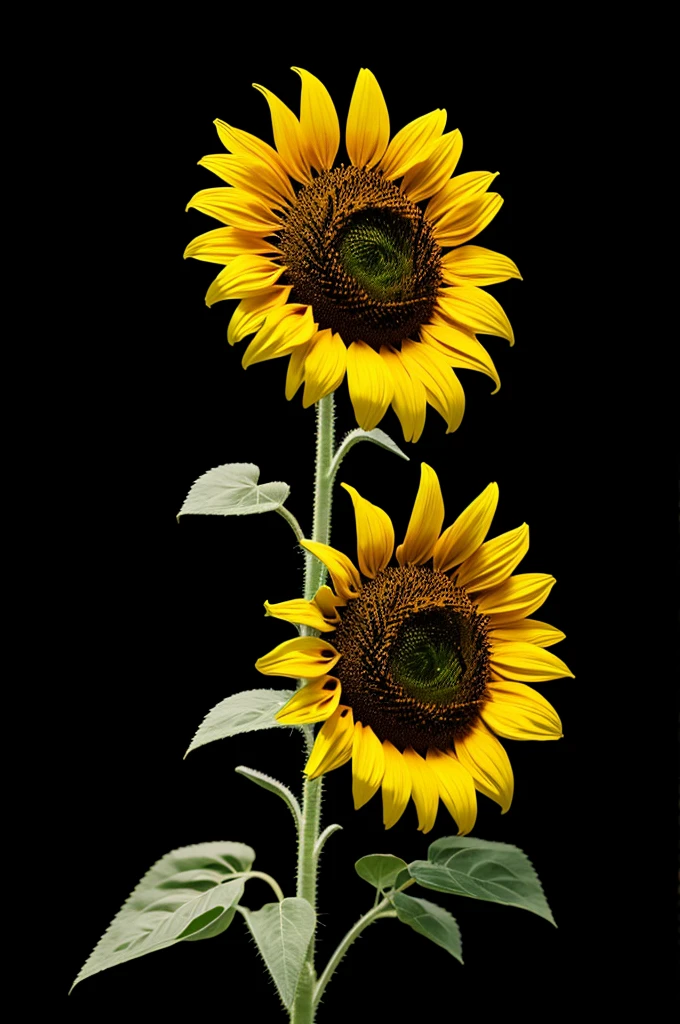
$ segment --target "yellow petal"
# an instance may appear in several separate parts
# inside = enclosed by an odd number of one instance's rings
[[[483,543],[490,527],[498,503],[499,491],[497,483],[491,483],[485,489],[458,517],[452,525],[445,530],[435,545],[433,563],[435,570],[445,572],[469,558]]]
[[[286,641],[258,660],[255,665],[256,669],[266,675],[277,675],[295,678],[315,679],[327,674],[338,662],[340,655],[334,647],[321,638],[309,636],[305,636]]]
[[[334,626],[327,623],[321,611],[316,603],[299,598],[273,604],[265,600],[264,605],[267,615],[273,617],[296,624],[304,624],[322,632],[328,632],[334,630]]]
[[[467,202],[455,205],[440,217],[433,225],[433,236],[440,246],[445,247],[462,245],[480,233],[494,218],[503,204],[503,198],[498,193],[488,193],[480,196],[476,196]],[[442,193],[435,197],[436,201]]]
[[[354,729],[353,715],[350,708],[340,705],[330,718],[325,722],[318,733],[311,753],[304,771],[309,778],[313,779],[346,763],[352,756]]]
[[[495,366],[489,354],[474,336],[448,323],[432,323],[421,327],[420,334],[423,342],[433,346],[436,350],[445,356],[450,366],[482,372],[493,380],[496,386],[493,393],[500,389],[500,379]],[[438,311],[436,307],[433,316],[437,317]]]
[[[476,599],[478,611],[491,617],[491,628],[516,621],[530,615],[542,605],[548,596],[555,582],[555,577],[546,574],[531,573],[515,575],[499,586],[480,594]]]
[[[514,336],[509,320],[497,300],[482,289],[471,286],[440,289],[438,296],[437,304],[452,321],[473,332],[498,336],[507,339],[513,346]]]
[[[337,609],[345,604],[344,600],[336,595],[328,586],[323,585],[318,590],[313,600],[328,624],[337,624],[340,620],[340,616]]]
[[[283,210],[288,207],[290,200],[281,194],[281,186],[276,173],[260,160],[252,157],[223,154],[213,154],[201,158],[199,164],[217,175],[229,184],[261,198],[268,205]]]
[[[267,101],[270,111],[275,144],[286,171],[294,179],[304,184],[311,182],[311,174],[309,162],[304,153],[301,127],[297,118],[289,108],[272,92],[259,84],[253,83],[253,87],[263,95]]]
[[[347,364],[347,350],[339,334],[332,332],[329,328],[317,332],[313,338],[305,364],[305,387],[303,397],[303,407],[308,408],[339,387],[344,378]]]
[[[367,431],[374,429],[383,417],[392,400],[394,392],[394,381],[386,364],[375,350],[362,341],[352,342],[347,352],[347,375],[350,397],[357,422],[361,428]]]
[[[526,553],[529,546],[529,529],[526,523],[521,526],[498,536],[480,546],[460,567],[455,575],[456,585],[465,587],[469,592],[484,591],[496,587],[509,577]]]
[[[184,258],[193,258],[204,261],[226,265],[237,256],[245,254],[277,254],[278,251],[274,245],[255,235],[229,227],[222,227],[203,233],[192,240],[185,249]]]
[[[338,707],[341,693],[341,686],[339,680],[329,676],[324,676],[307,684],[298,690],[275,716],[276,720],[283,725],[293,725],[310,724],[328,720]]]
[[[304,69],[293,66],[292,70],[300,76],[302,82],[300,127],[303,152],[307,162],[320,172],[328,170],[332,167],[339,147],[340,137],[340,127],[334,104],[328,91],[319,79]]]
[[[269,312],[273,309],[286,304],[293,286],[282,286],[276,285],[264,291],[259,292],[242,300],[236,308],[228,326],[227,336],[228,344],[233,345],[241,341],[247,336],[257,331],[261,327]]]
[[[514,776],[507,753],[499,741],[483,724],[479,722],[465,738],[455,740],[455,752],[462,765],[471,775],[478,790],[500,805],[504,814],[510,809],[514,790]]]
[[[358,560],[361,574],[373,579],[390,561],[394,548],[394,529],[389,516],[381,509],[360,496],[354,488],[342,482],[341,486],[349,493],[353,503],[356,523]]]
[[[428,344],[407,340],[402,343],[402,358],[410,374],[420,380],[424,387],[429,402],[444,419],[447,425],[447,433],[453,432],[460,426],[465,408],[465,397],[463,389],[447,358]]]
[[[352,785],[354,806],[357,810],[370,800],[380,786],[384,773],[384,757],[382,744],[369,726],[364,727],[358,721],[355,725],[352,758]]]
[[[565,634],[560,630],[550,624],[527,618],[507,623],[490,629],[489,636],[494,641],[521,641],[534,644],[540,647],[549,647],[566,638]]]
[[[451,285],[473,285],[480,287],[502,282],[511,278],[522,279],[516,264],[506,256],[480,246],[468,245],[453,249],[443,255],[441,262],[442,275],[445,283]]]
[[[437,780],[440,797],[458,826],[460,836],[470,832],[474,826],[477,814],[477,803],[474,783],[471,775],[455,757],[434,748],[427,751],[426,762],[433,770]]]
[[[456,208],[466,204],[483,195],[499,173],[480,171],[475,171],[459,175],[451,179],[429,202],[426,211],[427,220],[432,223],[438,221],[444,216],[450,215]]]
[[[439,791],[437,778],[431,766],[415,751],[410,746],[403,752],[403,758],[409,771],[412,782],[412,796],[415,804],[418,817],[418,830],[426,833],[430,831],[434,825],[438,809]]]
[[[299,304],[288,304],[274,309],[268,313],[265,321],[244,352],[241,362],[244,368],[262,361],[288,355],[296,347],[309,341],[316,331],[317,325],[312,318],[312,307]]]
[[[359,574],[353,563],[343,552],[322,543],[303,539],[300,544],[326,565],[332,579],[335,589],[339,596],[346,600],[357,597],[361,589],[361,582]]]
[[[227,150],[238,155],[254,158],[268,169],[270,174],[275,178],[280,193],[290,201],[294,202],[296,197],[282,160],[278,153],[271,146],[252,134],[233,127],[218,119],[214,122],[220,139]]]
[[[426,391],[420,379],[409,373],[400,351],[387,346],[382,346],[379,353],[389,369],[394,387],[392,405],[396,414],[400,421],[406,441],[417,442],[423,432],[426,415]]]
[[[296,347],[291,353],[287,370],[285,389],[285,397],[290,401],[294,396],[304,380],[306,359],[312,344],[311,339],[310,341]]]
[[[396,556],[400,565],[425,563],[431,556],[440,533],[444,517],[444,505],[438,478],[434,470],[425,463],[421,463],[421,471],[420,484],[403,543],[397,547]]]
[[[383,813],[383,821],[386,829],[391,828],[401,817],[408,803],[412,790],[412,784],[411,775],[403,756],[389,741],[385,740],[383,744],[384,764],[384,775],[382,785]]]
[[[219,301],[235,298],[239,299],[268,290],[274,285],[286,268],[276,264],[265,257],[253,254],[245,254],[236,257],[221,271],[212,283],[206,295],[206,305],[210,306]]]
[[[434,195],[442,189],[454,171],[462,152],[463,142],[461,132],[457,129],[444,135],[437,141],[428,157],[423,161],[412,167],[405,174],[400,188],[412,202],[417,203]]]
[[[281,228],[282,222],[279,216],[262,200],[243,190],[229,187],[217,187],[198,191],[188,203],[186,209],[194,208],[232,227],[260,235],[272,234]]]
[[[388,111],[382,92],[374,75],[367,69],[360,69],[350,104],[346,128],[346,148],[352,165],[372,167],[380,161],[387,147],[390,127]]]
[[[413,166],[420,163],[429,157],[446,124],[446,111],[437,109],[416,119],[408,124],[397,133],[390,143],[378,168],[389,181],[402,175]]]
[[[503,682],[495,682],[488,685],[490,700],[482,707],[481,715],[486,724],[498,735],[507,738],[521,740],[545,740],[562,738],[562,726],[556,710],[541,694],[529,687],[519,683]]]
[[[573,674],[562,660],[550,651],[525,642],[495,642],[490,652],[490,666],[496,677],[517,682],[534,683],[564,677],[574,678]]]

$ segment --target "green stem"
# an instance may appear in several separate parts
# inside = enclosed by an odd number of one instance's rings
[[[312,540],[325,544],[329,544],[330,534],[332,495],[332,484],[331,467],[333,459],[334,437],[334,394],[331,393],[316,404],[317,424],[314,500]],[[325,577],[325,566],[309,552],[305,552],[305,587],[304,596],[307,601],[312,599]]]
[[[228,877],[227,881],[240,876],[245,881],[253,878],[259,878],[268,883],[274,892],[279,902],[283,901],[284,895],[279,885],[273,877],[266,873],[258,871],[250,871],[246,872],[236,872]]]
[[[314,992],[313,1003],[316,1008],[331,977],[351,945],[360,934],[373,922],[384,917],[393,917],[394,913],[391,907],[389,898],[385,897],[373,908],[357,921],[353,928],[348,931],[336,949],[319,979]]]

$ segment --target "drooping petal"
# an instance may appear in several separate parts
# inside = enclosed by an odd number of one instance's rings
[[[482,723],[478,723],[463,739],[455,739],[455,752],[459,760],[472,776],[477,789],[500,805],[504,814],[510,809],[514,790],[514,776],[507,753],[499,741]]]
[[[354,729],[353,715],[349,707],[340,705],[324,724],[317,735],[313,748],[304,771],[309,778],[313,779],[346,763],[352,756]]]
[[[439,789],[437,778],[431,766],[412,748],[408,747],[403,753],[403,758],[410,773],[412,784],[412,795],[416,808],[418,819],[418,830],[426,833],[430,831],[434,825],[438,809]]]
[[[296,678],[316,679],[327,674],[338,662],[340,655],[331,644],[319,637],[305,636],[285,641],[257,661],[254,667],[263,674]]]
[[[504,624],[490,629],[489,636],[494,641],[520,641],[534,644],[540,647],[549,647],[566,638],[562,631],[551,625],[537,620],[526,618]]]
[[[455,287],[439,289],[437,304],[453,322],[473,332],[492,335],[504,338],[514,345],[514,334],[508,318],[497,300],[486,291],[472,286]]]
[[[401,176],[412,167],[428,158],[441,135],[446,123],[446,111],[438,109],[415,119],[398,132],[391,141],[378,167],[389,181]]]
[[[217,276],[212,283],[206,295],[206,305],[210,306],[219,301],[230,299],[240,299],[266,291],[274,285],[286,268],[275,263],[263,256],[252,254],[243,254],[233,259]]]
[[[574,678],[573,674],[562,660],[550,651],[525,642],[495,642],[490,652],[490,667],[497,678],[516,682],[533,683],[564,677]]]
[[[491,628],[519,620],[530,615],[544,603],[556,581],[554,577],[547,574],[530,573],[513,576],[499,586],[484,592],[475,599],[479,612],[491,616]]]
[[[520,527],[502,534],[483,544],[462,564],[455,575],[457,585],[463,586],[470,592],[485,591],[496,587],[509,577],[526,553],[529,546],[529,527],[523,523]]]
[[[188,203],[186,209],[196,209],[212,217],[229,226],[262,236],[274,233],[282,227],[281,218],[262,200],[243,190],[230,187],[217,187],[202,190],[196,193]]]
[[[516,264],[506,256],[483,247],[468,244],[452,250],[443,255],[441,262],[442,278],[447,285],[472,285],[480,287],[502,282],[512,278],[522,279]]]
[[[470,832],[475,824],[477,812],[477,804],[475,788],[472,776],[455,757],[431,747],[427,752],[426,761],[433,770],[437,780],[440,797],[458,826],[460,836]]]
[[[300,76],[302,83],[300,121],[302,149],[307,162],[320,172],[328,170],[332,167],[339,147],[340,137],[339,120],[329,92],[319,79],[304,69],[293,66],[292,70]]]
[[[327,622],[317,604],[313,601],[308,601],[302,598],[272,604],[265,600],[264,605],[267,615],[293,623],[307,625],[321,632],[328,632],[333,631],[335,627]]]
[[[402,357],[410,374],[420,380],[424,387],[429,402],[444,419],[447,425],[447,434],[457,430],[461,423],[465,407],[465,397],[463,389],[455,373],[451,368],[451,361],[431,346],[406,340],[402,344]]]
[[[420,484],[403,543],[397,547],[396,556],[400,565],[421,564],[425,562],[431,557],[443,523],[444,515],[444,504],[437,475],[433,469],[425,463],[421,463],[421,471]]]
[[[457,129],[443,135],[436,143],[426,159],[405,172],[400,188],[412,202],[416,203],[433,196],[442,189],[453,173],[462,152],[463,142],[461,132]]]
[[[491,378],[496,385],[493,394],[500,389],[500,379],[494,363],[485,348],[470,334],[447,323],[435,323],[421,326],[420,333],[422,342],[430,345],[446,357],[449,365],[458,368],[468,369],[483,373]],[[437,317],[437,308],[432,316]]]
[[[344,600],[338,596],[327,585],[322,585],[317,591],[313,601],[319,609],[325,620],[329,624],[337,624],[340,620],[340,616],[337,609],[345,604]]]
[[[487,726],[501,737],[520,740],[548,740],[561,738],[563,734],[561,722],[555,709],[542,695],[528,686],[519,683],[503,682],[494,682],[487,685],[490,699],[482,708],[481,715]]]
[[[409,372],[400,352],[389,346],[381,346],[380,355],[387,365],[393,380],[394,390],[392,405],[396,414],[400,421],[406,441],[418,442],[424,428],[426,416],[426,391],[419,378]]]
[[[330,573],[336,591],[345,601],[357,597],[361,589],[361,581],[358,571],[350,559],[342,552],[328,545],[318,542],[307,540],[301,540],[301,545],[322,561]]]
[[[227,330],[227,339],[229,344],[233,345],[241,341],[248,335],[256,332],[261,327],[269,312],[273,309],[286,304],[293,286],[282,286],[276,285],[266,290],[241,300],[233,314]]]
[[[403,756],[390,741],[384,740],[383,744],[384,764],[384,775],[382,785],[383,813],[383,822],[386,829],[391,828],[401,817],[408,803],[412,790],[412,783],[411,774]]]
[[[304,344],[296,347],[291,353],[287,370],[285,389],[285,393],[286,399],[290,401],[294,396],[304,380],[305,370],[305,362],[312,345],[311,340]]]
[[[384,757],[382,744],[371,728],[355,722],[352,758],[352,786],[354,805],[355,809],[359,809],[372,798],[380,786],[384,775]]]
[[[262,361],[288,355],[293,349],[310,341],[318,326],[313,320],[312,307],[299,304],[288,304],[272,309],[268,314],[263,324],[244,352],[241,362],[244,368]]]
[[[383,417],[392,400],[394,392],[394,381],[385,363],[374,349],[362,341],[356,341],[351,344],[347,352],[347,375],[350,397],[357,422],[361,428],[367,431],[374,429]]]
[[[187,246],[184,253],[184,258],[192,258],[213,263],[226,265],[236,257],[245,254],[277,254],[278,250],[272,243],[261,238],[256,235],[230,227],[221,227],[204,233],[193,239]]]
[[[288,174],[297,181],[307,185],[311,180],[311,173],[309,161],[306,157],[304,152],[301,126],[297,118],[289,108],[272,92],[259,84],[254,83],[253,87],[265,97],[270,109],[274,139],[279,155]]]
[[[469,558],[483,543],[490,527],[497,507],[499,492],[498,486],[495,482],[488,485],[485,489],[458,517],[451,526],[446,529],[437,542],[434,550],[433,563],[435,570],[445,572]]]
[[[215,124],[219,137],[226,149],[232,153],[257,159],[262,164],[269,169],[270,175],[274,176],[280,193],[291,202],[295,201],[295,193],[281,158],[274,148],[259,138],[247,132],[229,125],[217,118]]]
[[[339,334],[332,332],[329,328],[315,333],[305,364],[305,387],[303,397],[303,407],[308,408],[339,387],[344,378],[347,364],[347,350]]]
[[[276,720],[283,725],[293,725],[310,724],[328,720],[338,707],[341,694],[341,686],[339,680],[329,676],[324,676],[307,684],[297,691],[286,704],[275,716]]]
[[[212,154],[201,158],[199,164],[217,175],[229,184],[261,198],[265,203],[281,210],[286,209],[291,201],[288,197],[284,198],[279,179],[274,170],[257,158],[224,154]]]
[[[440,246],[445,247],[462,245],[480,233],[494,218],[503,204],[503,199],[498,193],[487,193],[473,198],[467,202],[455,205],[441,216],[433,225],[433,236]],[[434,199],[439,199],[440,193]]]
[[[346,149],[352,165],[372,167],[380,161],[388,145],[390,128],[388,110],[381,90],[375,77],[369,69],[360,69],[350,104],[346,128]]]
[[[360,569],[364,576],[374,578],[390,561],[394,548],[394,530],[390,518],[382,509],[366,500],[350,485],[343,483],[340,485],[349,493],[353,503],[356,523],[358,560]]]

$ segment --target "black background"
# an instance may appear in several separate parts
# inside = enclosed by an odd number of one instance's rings
[[[515,258],[525,279],[492,288],[514,324],[517,346],[487,338],[503,384],[494,397],[487,377],[461,372],[468,404],[461,429],[450,436],[431,407],[421,442],[406,446],[391,409],[380,424],[411,456],[408,464],[369,444],[354,448],[339,476],[387,511],[403,537],[424,460],[437,469],[450,522],[492,479],[501,487],[493,534],[529,522],[532,544],[520,571],[551,572],[559,581],[539,616],[565,630],[568,639],[557,648],[577,677],[540,686],[562,716],[566,738],[557,743],[506,743],[516,776],[516,798],[507,816],[481,796],[475,836],[519,844],[538,869],[559,928],[518,910],[420,892],[452,910],[462,928],[465,967],[396,921],[377,923],[353,948],[328,989],[320,1021],[422,1018],[435,1012],[519,1012],[536,1021],[559,1008],[612,1012],[659,996],[670,959],[672,920],[670,665],[667,658],[668,606],[658,601],[658,582],[668,571],[668,550],[658,537],[658,453],[667,446],[669,416],[657,380],[652,393],[645,369],[656,360],[654,335],[632,319],[630,302],[639,277],[629,191],[620,167],[629,158],[625,80],[597,70],[595,43],[571,41],[560,57],[524,42],[489,57],[478,35],[472,47],[433,14],[427,27],[402,24],[403,48],[338,24],[331,38],[300,31],[298,14],[281,11],[281,26],[256,13],[237,24],[205,15],[182,44],[126,35],[116,63],[103,73],[92,57],[77,102],[92,105],[85,177],[100,178],[80,259],[87,387],[77,389],[78,439],[85,452],[98,448],[85,473],[96,501],[75,520],[67,561],[78,580],[79,602],[59,651],[73,668],[57,752],[58,803],[67,807],[62,833],[69,890],[68,935],[59,954],[64,990],[140,876],[165,852],[188,843],[225,838],[254,845],[258,862],[292,895],[296,843],[284,804],[233,773],[238,763],[256,767],[297,788],[302,761],[297,735],[281,729],[241,736],[181,757],[204,714],[228,694],[269,683],[252,668],[257,657],[293,634],[286,624],[263,618],[262,602],[299,594],[303,562],[281,517],[174,518],[194,478],[222,462],[256,461],[263,480],[284,479],[292,486],[289,506],[305,527],[310,519],[314,412],[284,399],[285,359],[241,370],[240,353],[225,343],[233,302],[206,309],[202,298],[219,267],[180,258],[186,243],[216,223],[184,206],[195,191],[219,183],[195,161],[221,148],[211,122],[218,117],[271,141],[267,105],[249,84],[260,81],[297,110],[299,82],[289,65],[307,67],[329,86],[343,124],[358,68],[371,67],[383,87],[393,130],[438,105],[465,137],[459,171],[496,170],[505,206],[477,242]],[[182,945],[87,979],[69,998],[68,1013],[89,1021],[112,1009],[184,1016],[222,1007],[227,1020],[247,1019],[232,1003],[251,984],[256,1020],[280,1020],[276,996],[240,919],[219,939]],[[456,832],[443,807],[428,838],[417,832],[413,804],[389,834],[381,826],[380,796],[355,813],[349,765],[326,778],[324,820],[344,826],[328,843],[321,871],[319,965],[373,897],[351,865],[366,852],[392,852],[407,860],[423,857],[429,840]],[[332,543],[351,554],[355,546],[351,502],[337,491]],[[355,425],[345,384],[336,395],[340,437]],[[266,886],[251,881],[245,901],[254,908],[272,898]]]

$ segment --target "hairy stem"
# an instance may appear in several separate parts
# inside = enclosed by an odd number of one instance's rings
[[[375,921],[385,917],[393,917],[394,913],[391,907],[389,898],[385,897],[363,916],[356,923],[345,935],[330,959],[317,983],[314,994],[314,1007],[316,1008],[331,977],[351,945],[366,928]]]

